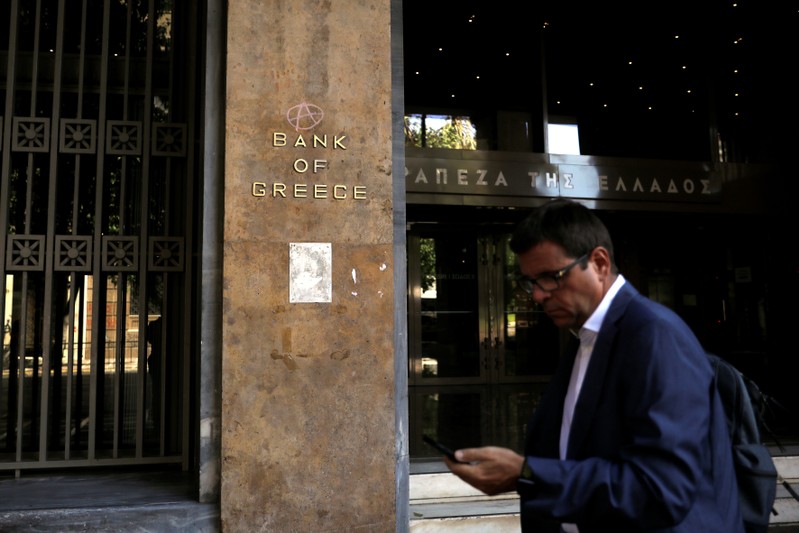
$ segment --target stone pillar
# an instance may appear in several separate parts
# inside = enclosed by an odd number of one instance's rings
[[[395,531],[394,281],[393,276],[390,0],[269,1],[228,0],[224,242],[221,514],[223,531]]]

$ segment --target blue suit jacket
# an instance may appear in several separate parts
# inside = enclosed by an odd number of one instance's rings
[[[533,476],[532,482],[519,481],[523,532],[557,531],[561,522],[577,523],[581,533],[596,531],[660,531],[702,533],[734,533],[743,531],[729,440],[724,413],[712,383],[712,372],[706,353],[688,326],[671,310],[639,294],[629,283],[625,283],[611,304],[598,335],[575,410],[565,462],[557,458],[563,404],[575,355],[564,359],[528,425],[525,455]]]

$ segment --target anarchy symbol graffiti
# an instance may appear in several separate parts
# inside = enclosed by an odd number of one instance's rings
[[[319,107],[313,104],[307,103],[302,103],[290,108],[287,112],[287,119],[289,123],[296,131],[309,130],[318,125],[322,120],[324,116],[323,110]]]

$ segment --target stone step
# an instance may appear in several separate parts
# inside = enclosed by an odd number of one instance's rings
[[[215,533],[220,531],[218,506],[193,502],[160,504],[142,504],[130,506],[100,507],[91,506],[53,509],[34,509],[10,511],[0,511],[0,531],[37,533],[49,531],[63,533],[83,532],[114,533],[129,531],[153,533]]]
[[[518,496],[514,493],[491,497],[487,497],[447,471],[442,463],[429,463],[425,465],[417,465],[414,470],[426,472],[412,474],[410,478],[410,533],[519,533]],[[799,533],[799,503],[782,484],[778,483],[775,505],[776,515],[772,515],[769,529],[785,533]],[[799,455],[773,457],[779,474],[799,493]]]

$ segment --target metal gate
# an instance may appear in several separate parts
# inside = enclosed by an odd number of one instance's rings
[[[0,195],[0,264],[4,269],[0,287],[4,331],[0,378],[0,470],[8,470],[159,463],[189,464],[194,344],[192,338],[192,281],[198,163],[195,149],[198,12],[196,2],[169,0],[9,0],[0,7],[0,138],[2,144]]]

